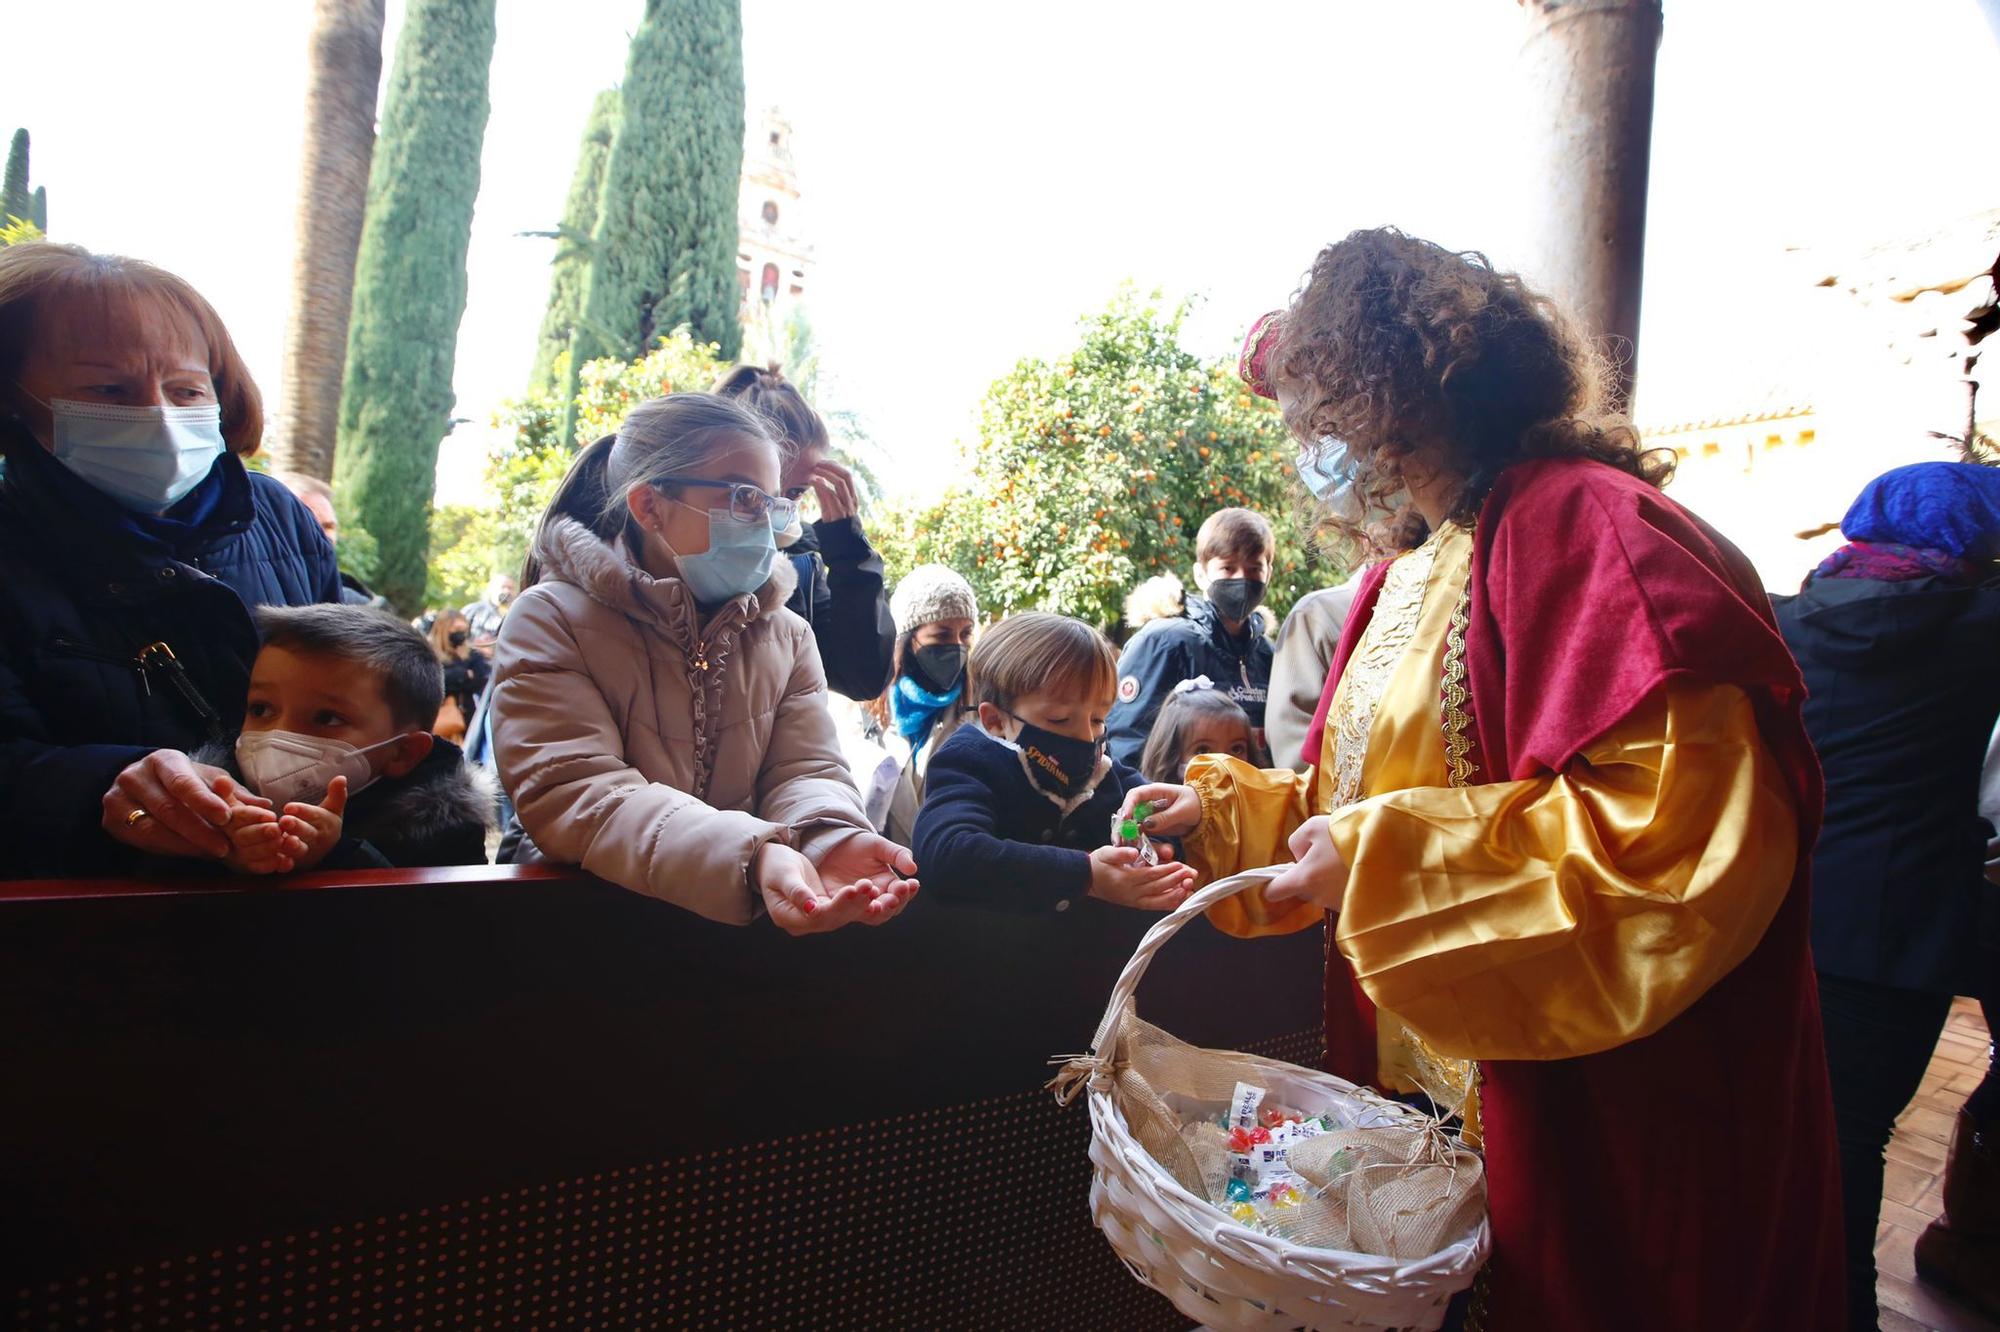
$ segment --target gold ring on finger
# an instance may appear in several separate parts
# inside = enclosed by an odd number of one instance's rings
[[[151,816],[145,808],[136,808],[126,816],[125,821],[128,827],[133,826],[142,820]]]

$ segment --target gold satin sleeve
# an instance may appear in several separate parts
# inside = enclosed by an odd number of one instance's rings
[[[1360,801],[1331,816],[1330,834],[1352,871],[1335,937],[1370,997],[1445,1054],[1472,1059],[1557,1059],[1598,1052],[1650,1034],[1682,1012],[1753,950],[1788,890],[1796,862],[1797,815],[1788,785],[1761,739],[1749,699],[1734,686],[1668,685],[1558,776],[1464,787],[1411,787]]]
[[[1248,869],[1291,863],[1288,838],[1313,813],[1314,774],[1284,769],[1264,770],[1228,756],[1211,754],[1195,757],[1188,766],[1186,781],[1198,792],[1202,807],[1201,823],[1184,843],[1184,859],[1208,882]],[[1208,918],[1220,931],[1240,937],[1292,933],[1317,925],[1323,918],[1323,909],[1310,902],[1268,903],[1260,886],[1210,907]]]

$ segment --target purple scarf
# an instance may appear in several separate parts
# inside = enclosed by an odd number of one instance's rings
[[[1883,542],[1853,541],[1837,550],[1817,567],[1811,578],[1863,579],[1890,582],[1903,582],[1928,577],[1938,577],[1969,584],[1979,581],[1980,569],[1974,562],[1940,549]]]

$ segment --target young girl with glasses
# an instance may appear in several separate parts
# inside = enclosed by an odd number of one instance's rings
[[[491,713],[498,770],[538,853],[720,921],[747,924],[761,911],[793,934],[887,921],[914,895],[916,867],[907,850],[874,833],[847,774],[826,703],[826,682],[808,627],[784,607],[796,576],[775,548],[774,531],[791,525],[795,503],[778,495],[782,453],[763,419],[735,403],[703,394],[677,394],[640,404],[616,434],[598,440],[579,454],[541,521],[519,596],[504,622],[497,649]]]

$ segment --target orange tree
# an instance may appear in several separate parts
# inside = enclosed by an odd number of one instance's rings
[[[1335,580],[1336,572],[1316,554],[1293,463],[1296,452],[1273,404],[1245,392],[1230,362],[1204,362],[1180,343],[1187,302],[1168,311],[1127,291],[1081,322],[1081,343],[1052,362],[1028,358],[991,386],[983,401],[978,439],[962,452],[962,476],[934,503],[896,505],[869,523],[894,579],[919,563],[940,563],[956,569],[971,581],[988,616],[1033,608],[1075,615],[1110,629],[1118,624],[1127,593],[1141,580],[1166,571],[1190,580],[1198,525],[1213,510],[1237,504],[1264,513],[1275,525],[1278,550],[1267,603],[1280,616],[1300,594]]]

